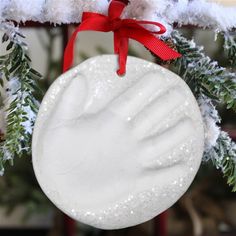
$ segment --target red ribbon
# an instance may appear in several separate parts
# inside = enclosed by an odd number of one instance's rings
[[[64,61],[63,72],[67,71],[73,64],[74,50],[74,45],[76,38],[77,34],[82,31],[87,31],[91,30],[105,32],[114,31],[114,49],[115,53],[119,55],[119,68],[117,71],[118,75],[122,75],[125,74],[129,39],[135,40],[139,42],[163,60],[168,60],[177,58],[182,55],[172,49],[154,35],[155,34],[162,34],[166,32],[166,28],[161,24],[157,22],[147,21],[140,21],[132,19],[121,19],[120,17],[126,5],[123,1],[116,0],[112,0],[109,6],[108,12],[108,16],[97,13],[89,12],[84,12],[82,16],[82,21],[80,25],[76,29],[72,35],[66,47],[64,54]],[[157,31],[149,31],[141,25],[153,25],[158,27],[160,29]]]

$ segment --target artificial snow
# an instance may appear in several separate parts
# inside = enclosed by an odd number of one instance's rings
[[[165,25],[167,29],[167,34],[171,33],[173,22],[178,23],[180,26],[189,24],[201,27],[208,27],[218,31],[226,31],[236,27],[236,7],[227,7],[204,0],[134,0],[130,0],[129,6],[128,4],[123,15],[124,18],[134,18],[144,20],[158,21]],[[10,20],[14,20],[18,22],[25,22],[31,20],[40,22],[63,23],[80,23],[83,11],[89,11],[107,14],[109,2],[108,0],[49,0],[0,0],[0,21]]]
[[[220,118],[218,112],[215,107],[212,103],[210,99],[204,96],[201,96],[198,100],[198,102],[202,116],[204,124],[205,136],[205,151],[207,152],[216,146],[217,140],[219,137],[220,133],[220,129],[217,123],[220,123]]]

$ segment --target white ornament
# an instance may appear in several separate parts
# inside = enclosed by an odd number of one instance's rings
[[[126,76],[121,78],[116,75],[117,63],[117,56],[111,55],[105,55],[92,58],[72,69],[59,77],[50,88],[43,101],[38,115],[33,137],[33,165],[38,181],[46,194],[56,206],[73,218],[84,223],[103,229],[117,229],[132,226],[147,221],[167,209],[181,197],[190,185],[200,165],[204,146],[204,134],[202,120],[198,105],[189,88],[182,79],[172,72],[153,63],[132,57],[128,57]]]

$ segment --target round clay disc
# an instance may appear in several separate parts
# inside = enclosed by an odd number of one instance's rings
[[[91,58],[60,76],[49,89],[42,102],[36,122],[33,138],[33,165],[36,176],[41,187],[50,200],[61,210],[78,221],[103,229],[117,229],[136,225],[151,219],[173,205],[184,193],[191,183],[199,167],[203,153],[204,145],[204,133],[202,120],[198,105],[190,89],[182,79],[170,71],[158,65],[138,58],[128,57],[126,76],[120,77],[116,74],[117,66],[117,55],[104,55]]]

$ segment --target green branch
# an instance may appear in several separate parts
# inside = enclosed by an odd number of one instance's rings
[[[217,141],[216,145],[211,152],[208,153],[209,157],[213,162],[213,163],[217,168],[221,170],[223,174],[227,179],[227,183],[231,186],[233,187],[233,191],[236,192],[236,145],[231,139],[227,133],[222,131]]]
[[[236,111],[236,74],[228,71],[224,68],[218,65],[217,61],[211,61],[211,59],[203,53],[203,48],[198,46],[192,41],[188,40],[184,37],[180,35],[177,31],[174,31],[173,38],[175,45],[177,49],[182,55],[181,59],[176,60],[175,64],[178,74],[188,83],[192,90],[196,95],[203,94],[222,104],[226,105],[227,108]]]
[[[236,66],[236,37],[235,35],[231,35],[228,33],[226,34],[224,34],[224,47],[225,51],[227,54],[228,59],[231,65],[234,67]]]
[[[12,164],[15,157],[21,157],[24,155],[29,155],[31,152],[31,139],[33,127],[38,109],[38,103],[34,93],[38,88],[37,82],[41,76],[38,72],[31,68],[30,64],[30,60],[25,51],[24,47],[16,42],[10,41],[6,49],[9,52],[5,55],[0,57],[0,70],[1,76],[0,81],[3,88],[1,96],[3,101],[2,111],[6,113],[6,129],[4,132],[4,140],[0,144],[0,170],[3,174],[5,162]],[[8,41],[8,37],[4,34],[3,41]]]
[[[176,31],[174,31],[173,38],[176,48],[183,56],[174,62],[174,68],[177,72],[187,83],[197,98],[204,96],[218,103],[226,105],[227,108],[236,111],[236,74],[228,71],[224,68],[218,65],[217,61],[212,61],[209,57],[204,54],[202,47],[197,46],[193,40],[188,40]],[[204,156],[205,160],[211,160],[217,168],[221,170],[229,185],[233,187],[233,191],[236,191],[236,145],[225,132],[221,131],[215,145],[209,150],[205,151]],[[209,109],[209,118],[211,115],[211,109]]]

